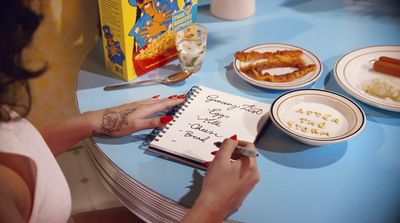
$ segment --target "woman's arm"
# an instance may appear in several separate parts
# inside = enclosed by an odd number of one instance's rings
[[[64,121],[53,124],[40,130],[40,132],[49,147],[55,156],[60,154],[68,149],[73,145],[86,138],[95,135],[104,135],[114,137],[119,137],[127,135],[140,130],[159,127],[171,121],[172,117],[160,117],[150,118],[151,115],[177,105],[183,101],[183,99],[164,99],[152,98],[115,107],[91,112],[86,112],[82,114]]]
[[[228,215],[238,209],[248,194],[259,180],[259,175],[255,158],[245,157],[244,156],[235,161],[230,160],[234,149],[238,144],[249,149],[255,150],[254,144],[230,139],[226,139],[214,159],[209,166],[206,173],[201,193],[195,203],[190,212],[186,215],[182,221],[182,223],[198,222],[199,223],[218,223],[223,222]]]

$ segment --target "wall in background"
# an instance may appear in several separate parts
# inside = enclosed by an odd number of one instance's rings
[[[98,38],[98,11],[97,0],[39,0],[41,3],[41,10],[45,16],[42,23],[36,33],[31,47],[27,50],[26,54],[30,61],[46,61],[48,64],[48,71],[42,76],[31,81],[33,103],[31,112],[27,117],[37,128],[71,116],[78,114],[77,108],[75,102],[76,79],[82,62],[87,54]]]

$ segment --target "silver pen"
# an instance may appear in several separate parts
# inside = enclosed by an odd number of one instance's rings
[[[240,146],[236,146],[234,150],[234,154],[242,155],[245,156],[255,158],[259,156],[259,155],[256,151],[248,149],[247,149],[244,147]],[[214,142],[214,145],[219,148],[222,144],[222,142]]]

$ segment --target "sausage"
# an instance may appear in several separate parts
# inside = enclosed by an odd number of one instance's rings
[[[373,65],[373,69],[376,71],[391,75],[395,76],[400,77],[400,63],[394,63],[383,60],[377,60]],[[392,59],[394,58],[389,58]],[[396,60],[395,58],[394,60]]]
[[[379,58],[379,61],[383,61],[396,64],[400,65],[400,59],[390,58],[392,57],[390,57],[383,56]]]

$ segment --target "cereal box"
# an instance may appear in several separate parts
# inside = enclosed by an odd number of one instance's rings
[[[106,68],[119,76],[123,79],[128,81],[142,75],[151,70],[161,66],[177,58],[177,53],[175,43],[176,30],[187,26],[193,23],[197,18],[197,0],[98,0],[99,6],[105,61]]]

